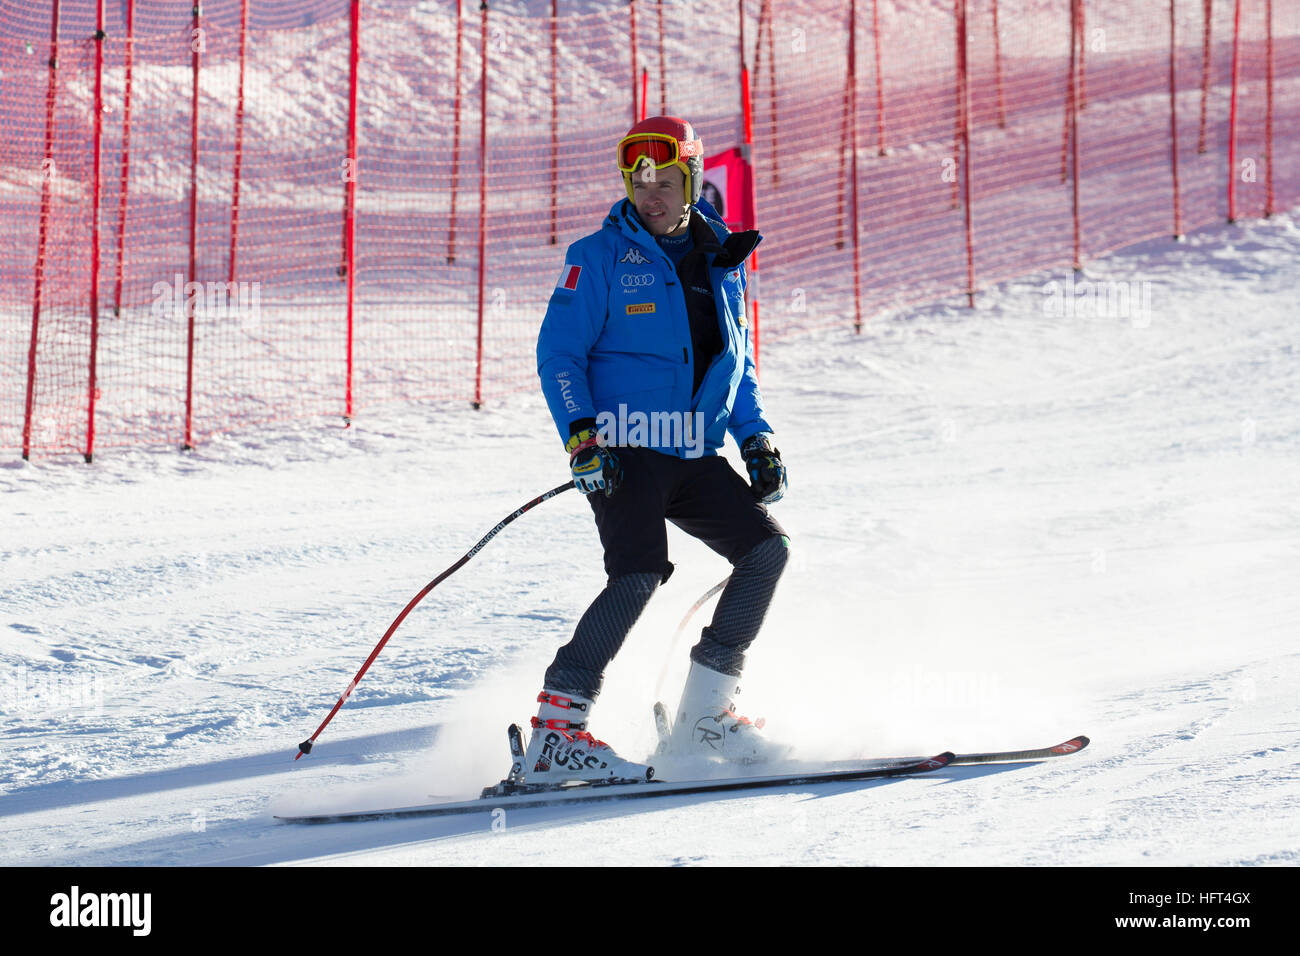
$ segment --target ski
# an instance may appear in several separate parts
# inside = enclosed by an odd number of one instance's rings
[[[1001,751],[982,753],[957,753],[950,762],[952,766],[997,763],[1012,763],[1038,761],[1066,756],[1080,751],[1089,745],[1091,739],[1081,735],[1053,746],[1014,751]],[[926,759],[918,756],[859,758],[812,762],[795,759],[776,761],[769,764],[770,772],[791,775],[802,773],[905,766]]]
[[[788,766],[779,774],[672,782],[664,781],[617,780],[536,787],[511,783],[510,779],[486,789],[479,799],[374,810],[275,817],[282,822],[308,824],[455,815],[510,809],[559,806],[625,799],[731,792],[756,789],[889,778],[924,773],[948,766],[1042,760],[1071,755],[1089,746],[1090,738],[1080,735],[1053,746],[1014,751],[956,754],[948,752],[931,757],[896,757],[818,764],[816,769]],[[522,742],[511,737],[512,753],[517,759],[522,753]],[[660,730],[666,729],[666,718]]]
[[[1053,746],[1026,750],[982,753],[956,754],[951,762],[955,765],[1039,760],[1071,755],[1080,751],[1089,745],[1090,739],[1086,736],[1080,735]],[[909,764],[919,758],[913,757],[886,758],[873,764],[877,765]]]
[[[996,762],[1009,762],[1025,760],[1038,760],[1071,755],[1080,751],[1089,745],[1090,739],[1086,736],[1080,735],[1053,746],[1028,750],[958,755],[953,762],[960,764],[970,764]]]
[[[1014,751],[1001,751],[982,753],[957,753],[951,762],[953,766],[980,764],[1037,761],[1066,756],[1079,752],[1089,745],[1091,739],[1086,736],[1080,735],[1053,746]],[[819,763],[819,769],[828,770],[873,767],[889,767],[909,764],[922,758],[912,756],[869,758],[842,760]],[[783,765],[781,769],[792,772],[799,769],[798,761]]]
[[[524,785],[502,794],[489,787],[480,798],[464,801],[372,810],[275,817],[285,823],[318,824],[492,812],[497,810],[576,805],[604,801],[704,794],[717,794],[750,790],[872,780],[927,773],[950,765],[956,756],[950,751],[935,756],[900,762],[889,765],[825,771],[675,782],[658,781],[640,782],[620,781],[581,783],[533,789]]]

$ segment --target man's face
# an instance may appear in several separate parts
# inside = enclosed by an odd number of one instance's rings
[[[656,236],[681,234],[686,230],[689,207],[684,198],[685,175],[676,165],[661,169],[655,169],[644,163],[641,168],[632,173],[634,205],[642,221],[650,232]]]

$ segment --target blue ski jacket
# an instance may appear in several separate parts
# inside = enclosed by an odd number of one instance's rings
[[[756,231],[731,234],[710,205],[701,198],[692,208],[690,228],[697,247],[705,253],[722,343],[694,395],[692,337],[685,295],[674,263],[639,221],[630,200],[615,202],[599,230],[571,244],[538,336],[537,359],[542,389],[562,442],[569,439],[571,422],[594,418],[610,444],[638,444],[678,458],[717,453],[729,431],[738,445],[756,433],[773,431],[766,421],[755,372],[744,298],[747,281],[745,262],[762,238]],[[633,423],[625,435],[605,426],[611,421]],[[639,432],[636,423],[649,423]]]

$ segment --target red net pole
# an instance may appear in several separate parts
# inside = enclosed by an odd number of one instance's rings
[[[885,142],[884,118],[885,114],[883,91],[883,76],[881,42],[878,12],[878,0],[872,0],[872,25],[875,65],[876,107],[877,127],[877,155],[882,156],[888,155],[888,149]]]
[[[955,209],[959,206],[959,178],[956,172],[956,164],[960,156],[965,104],[963,88],[964,78],[962,71],[962,49],[964,45],[964,26],[961,8],[962,0],[954,0],[954,18],[956,22],[955,67],[956,78],[952,157],[954,164],[954,172],[952,181],[950,207]]]
[[[633,126],[638,119],[639,107],[637,93],[637,73],[638,67],[637,44],[637,24],[635,0],[629,0],[629,32],[631,61],[632,95],[631,112]]]
[[[34,278],[33,308],[28,357],[28,368],[21,456],[26,460],[30,459],[32,425],[34,409],[37,347],[45,265],[45,257],[51,202],[51,181],[54,175],[53,156],[54,115],[57,91],[58,37],[61,0],[54,0],[51,15],[51,42],[49,59],[44,148],[42,167],[42,184],[37,249]]]
[[[958,11],[958,72],[961,97],[963,176],[965,238],[966,248],[968,305],[974,307],[975,286],[973,260],[973,226],[970,130],[971,126],[970,89],[968,66],[967,17],[967,0],[959,0]]]
[[[648,87],[648,70],[643,66],[641,71],[640,94],[640,119],[646,119],[646,110]]]
[[[97,361],[99,330],[99,269],[101,234],[100,223],[101,191],[101,163],[103,100],[103,42],[105,37],[103,0],[97,0],[96,7],[94,113],[92,124],[92,194],[89,307],[91,320],[87,397],[87,424],[84,457],[87,464],[93,461],[95,434],[95,418],[97,383]]]
[[[455,242],[456,232],[458,183],[460,164],[460,144],[462,101],[461,68],[462,60],[463,28],[464,22],[462,0],[457,0],[456,21],[455,84],[454,104],[452,166],[451,173],[448,248],[446,260],[449,265],[455,262]]]
[[[1199,138],[1198,139],[1198,153],[1205,153],[1207,149],[1206,133],[1207,119],[1207,108],[1212,55],[1211,44],[1212,0],[1203,0],[1203,34],[1202,75]]]
[[[346,223],[345,246],[346,268],[346,368],[345,421],[350,424],[353,414],[354,346],[354,307],[356,268],[355,251],[356,215],[356,190],[359,173],[359,163],[357,129],[358,115],[359,33],[360,0],[352,0],[350,12],[349,87],[349,113],[345,194]]]
[[[1081,243],[1079,177],[1078,99],[1076,93],[1076,56],[1079,44],[1078,27],[1079,21],[1077,10],[1083,0],[1071,0],[1072,11],[1071,24],[1071,43],[1069,97],[1069,131],[1071,143],[1072,187],[1073,255],[1073,268],[1077,271],[1081,269]]]
[[[666,60],[664,52],[664,30],[663,0],[657,0],[656,4],[658,32],[658,48],[660,79],[660,91],[661,97],[660,115],[667,115],[666,70]]]
[[[756,185],[754,171],[755,164],[753,142],[752,104],[750,78],[744,55],[744,0],[738,0],[739,22],[739,40],[744,147],[744,159],[750,166],[750,174],[748,182],[750,204],[757,222]],[[751,255],[749,264],[746,300],[751,311],[751,339],[753,346],[756,378],[760,372],[759,301],[756,284],[759,265],[757,252]]]
[[[482,403],[482,380],[485,303],[486,219],[487,137],[488,62],[489,58],[488,33],[488,0],[481,0],[481,87],[479,161],[478,271],[477,286],[477,330],[474,397],[473,408],[480,408]]]
[[[134,0],[126,0],[126,41],[124,55],[124,90],[122,140],[120,167],[120,193],[118,203],[118,243],[115,274],[114,305],[114,315],[120,315],[124,277],[124,255],[128,194],[134,48]]]
[[[1265,217],[1271,217],[1275,210],[1275,201],[1273,171],[1274,159],[1273,122],[1274,112],[1274,53],[1273,30],[1273,0],[1267,0],[1266,5],[1266,106],[1265,129],[1266,192]]]
[[[187,343],[185,418],[182,450],[190,450],[193,446],[193,383],[195,340],[195,318],[194,309],[198,295],[190,293],[191,283],[197,283],[197,174],[199,154],[198,137],[201,51],[204,45],[201,23],[201,5],[196,2],[192,9],[192,31],[191,35],[192,71],[191,134],[189,213],[189,247],[188,276],[186,293]]]
[[[860,233],[858,217],[859,196],[858,167],[858,134],[856,102],[857,79],[856,74],[856,0],[851,0],[850,7],[848,59],[846,86],[846,99],[851,129],[850,216],[850,227],[852,234],[852,244],[854,295],[854,331],[859,334],[863,327],[861,301],[860,262]]]
[[[1060,181],[1063,185],[1067,180],[1072,111],[1075,92],[1074,80],[1075,74],[1074,46],[1076,37],[1074,28],[1073,7],[1074,0],[1070,0],[1071,6],[1070,54],[1068,60],[1067,86],[1062,128],[1060,159]]]
[[[1078,110],[1082,111],[1087,106],[1086,81],[1086,67],[1085,62],[1087,41],[1085,0],[1079,0],[1076,8],[1079,44],[1077,76],[1078,90],[1077,98],[1078,102]]]
[[[1228,223],[1236,222],[1236,156],[1239,82],[1239,45],[1241,0],[1236,0],[1234,8],[1229,125],[1227,198],[1228,212]]]
[[[769,106],[771,121],[770,133],[771,143],[770,170],[773,189],[779,184],[777,105],[775,70],[775,56],[773,30],[771,19],[771,0],[763,0],[760,10],[758,34],[756,45],[756,56],[761,53],[762,38],[765,30],[768,44]],[[761,68],[756,63],[755,82],[761,82]]]
[[[245,79],[248,8],[248,0],[241,0],[240,21],[239,64],[236,102],[231,209],[231,228],[228,276],[231,283],[235,281],[237,266],[237,255],[240,209],[240,194],[244,129]]]
[[[853,55],[853,39],[851,34],[846,55],[845,78],[841,106],[841,135],[839,147],[838,192],[836,207],[836,249],[842,249],[844,245],[844,227],[846,200],[845,195],[846,189],[852,188],[845,170],[849,162],[848,151],[852,139],[850,99],[852,95],[851,72],[849,63]]]
[[[558,170],[558,0],[551,0],[550,47],[551,86],[550,131],[550,182],[557,182]],[[550,189],[550,244],[555,245],[557,241],[558,189]]]
[[[1178,138],[1176,70],[1177,49],[1176,40],[1176,0],[1169,0],[1170,30],[1169,78],[1170,98],[1171,150],[1172,184],[1173,189],[1174,239],[1180,239],[1183,234],[1181,214]]]
[[[747,147],[752,143],[752,119],[750,93],[750,78],[746,60],[744,54],[744,38],[745,31],[744,0],[738,0],[739,34],[738,41],[739,71],[743,136]],[[746,160],[750,161],[750,156],[746,154]]]
[[[992,0],[992,21],[994,52],[995,76],[997,103],[1000,128],[1005,128],[1006,120],[1002,64],[1000,45],[1000,31],[998,13],[998,0]]]

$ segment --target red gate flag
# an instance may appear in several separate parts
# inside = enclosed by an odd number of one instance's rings
[[[752,181],[752,168],[745,158],[741,147],[736,147],[704,159],[704,184],[700,193],[715,208],[726,225],[734,232],[756,228]]]

